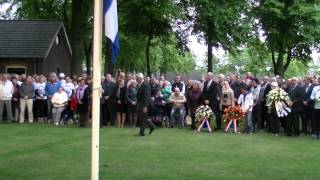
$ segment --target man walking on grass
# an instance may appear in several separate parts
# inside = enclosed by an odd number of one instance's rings
[[[140,124],[140,130],[139,135],[141,136],[145,136],[145,126],[149,126],[150,130],[149,134],[151,134],[154,130],[155,126],[149,118],[148,120],[148,115],[150,103],[151,93],[151,89],[148,83],[144,81],[144,77],[142,73],[139,73],[136,78],[138,83],[137,102],[138,120],[139,118]]]

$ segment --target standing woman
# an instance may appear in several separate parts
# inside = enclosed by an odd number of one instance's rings
[[[19,120],[19,88],[18,81],[16,77],[13,77],[12,79],[13,89],[12,100],[12,104],[13,120],[14,122],[18,122]]]
[[[223,81],[222,84],[222,91],[220,99],[221,100],[220,103],[220,112],[221,110],[223,115],[224,113],[224,109],[229,108],[227,107],[233,106],[235,105],[235,101],[234,92],[229,85],[228,81]]]
[[[85,82],[86,81],[85,79],[81,79],[78,84],[79,84],[79,87],[77,88],[76,97],[78,104],[78,110],[80,127],[85,127],[88,122],[89,104],[89,98],[90,94],[89,93],[89,89]]]
[[[124,79],[119,79],[117,84],[116,93],[116,105],[117,117],[118,127],[120,128],[124,127],[124,125],[126,117],[126,88]]]
[[[128,113],[129,125],[133,127],[137,125],[137,115],[136,111],[137,97],[137,82],[133,80],[131,80],[129,86],[128,85],[127,95],[128,109]]]
[[[39,122],[43,122],[44,121],[46,117],[47,101],[47,97],[45,89],[46,85],[46,80],[44,76],[41,76],[39,82],[36,83],[35,86],[36,101],[35,102],[37,109],[36,107],[36,111],[37,117]]]
[[[193,88],[189,89],[187,96],[187,104],[188,110],[190,113],[192,121],[191,125],[191,129],[194,130],[196,129],[195,116],[196,110],[201,104],[201,98],[202,92],[200,86],[200,82],[196,81],[194,81],[191,83],[192,87]]]

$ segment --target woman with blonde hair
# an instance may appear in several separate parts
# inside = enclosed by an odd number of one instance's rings
[[[124,125],[126,118],[126,104],[127,100],[126,93],[127,89],[126,91],[125,81],[123,79],[119,79],[117,82],[117,86],[115,94],[116,96],[116,103],[117,117],[118,127],[120,128],[124,127]]]
[[[229,85],[228,81],[223,81],[222,84],[222,91],[220,99],[221,99],[220,104],[220,112],[221,110],[223,114],[224,109],[230,106],[234,106],[235,105],[234,96],[234,92]]]

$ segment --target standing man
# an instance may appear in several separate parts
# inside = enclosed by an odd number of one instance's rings
[[[260,96],[261,90],[260,84],[258,79],[257,78],[253,78],[251,82],[251,92],[253,97],[254,103],[252,113],[253,129],[254,133],[257,129],[261,129],[261,100],[262,96]]]
[[[148,119],[148,115],[150,103],[151,95],[151,89],[148,82],[144,82],[144,77],[142,73],[138,73],[136,78],[138,85],[137,100],[137,104],[138,118],[140,122],[140,130],[139,135],[141,136],[145,136],[145,126],[148,125],[150,129],[149,135],[150,134],[154,131],[155,126],[150,119],[149,121]]]
[[[7,122],[11,122],[13,120],[12,113],[12,106],[11,102],[12,100],[12,96],[14,92],[14,88],[12,82],[8,80],[8,78],[7,74],[3,74],[0,78],[0,122],[4,121],[3,120],[3,114],[4,108],[6,108],[7,120]]]
[[[267,94],[271,91],[271,85],[269,81],[269,77],[267,76],[266,75],[263,79],[263,82],[261,87],[261,91],[260,93],[262,97],[261,98],[261,128],[262,130],[265,126],[268,132],[272,130],[271,129],[270,122],[271,122],[270,115],[268,112],[268,107],[266,105]]]
[[[116,83],[112,81],[112,76],[109,74],[107,74],[105,78],[105,81],[103,86],[104,90],[104,94],[105,112],[105,117],[102,123],[103,126],[106,126],[109,120],[111,126],[114,126],[115,122],[116,112],[116,107],[115,109],[116,103],[116,98],[115,94],[116,88]]]
[[[173,92],[175,88],[179,88],[180,92],[184,94],[185,94],[185,85],[181,80],[181,76],[177,74],[175,78],[174,83],[173,83],[171,88],[172,92]]]
[[[289,94],[288,94],[292,102],[291,111],[292,111],[287,118],[286,125],[286,132],[288,136],[292,136],[292,128],[293,130],[293,134],[294,136],[298,136],[300,135],[299,126],[299,116],[301,116],[303,109],[303,102],[305,95],[305,91],[303,87],[298,85],[298,79],[294,77],[293,79],[292,77],[292,87],[289,88]]]
[[[207,77],[206,75],[206,80],[204,84],[203,89],[202,99],[203,103],[210,106],[210,107],[213,111],[216,117],[216,121],[217,129],[221,129],[221,119],[219,109],[219,96],[218,87],[218,83],[213,80],[214,78],[214,76],[212,72],[208,72]]]
[[[47,110],[48,117],[48,124],[52,118],[52,107],[53,109],[51,98],[52,100],[53,95],[58,91],[61,86],[60,82],[58,81],[56,73],[52,72],[54,73],[50,73],[49,78],[49,82],[46,83],[45,91],[47,95],[47,99],[48,111]]]
[[[24,123],[25,115],[25,110],[27,106],[28,121],[29,123],[33,123],[33,102],[33,98],[35,95],[35,89],[33,84],[32,83],[32,78],[29,76],[28,76],[23,83],[19,89],[20,101],[20,118],[19,123]]]
[[[313,89],[315,86],[313,83],[313,82],[312,78],[308,77],[303,81],[305,82],[304,85],[305,94],[303,102],[304,108],[303,107],[302,125],[302,130],[305,135],[309,132],[311,132],[311,126],[312,110],[314,107],[314,103],[311,102],[314,102],[310,99]]]

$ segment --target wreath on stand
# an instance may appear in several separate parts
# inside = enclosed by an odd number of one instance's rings
[[[245,113],[241,107],[239,106],[230,106],[224,110],[224,113],[223,118],[226,123],[225,133],[226,131],[227,133],[230,127],[232,123],[234,128],[235,133],[238,133],[237,125],[238,123],[239,122],[245,118]]]
[[[200,131],[205,124],[206,126],[207,127],[209,132],[212,133],[212,130],[209,122],[210,118],[213,114],[213,112],[211,108],[207,105],[203,105],[199,106],[196,110],[195,117],[196,117],[195,121],[200,123],[200,124],[197,130],[196,131],[196,132],[200,132]]]

